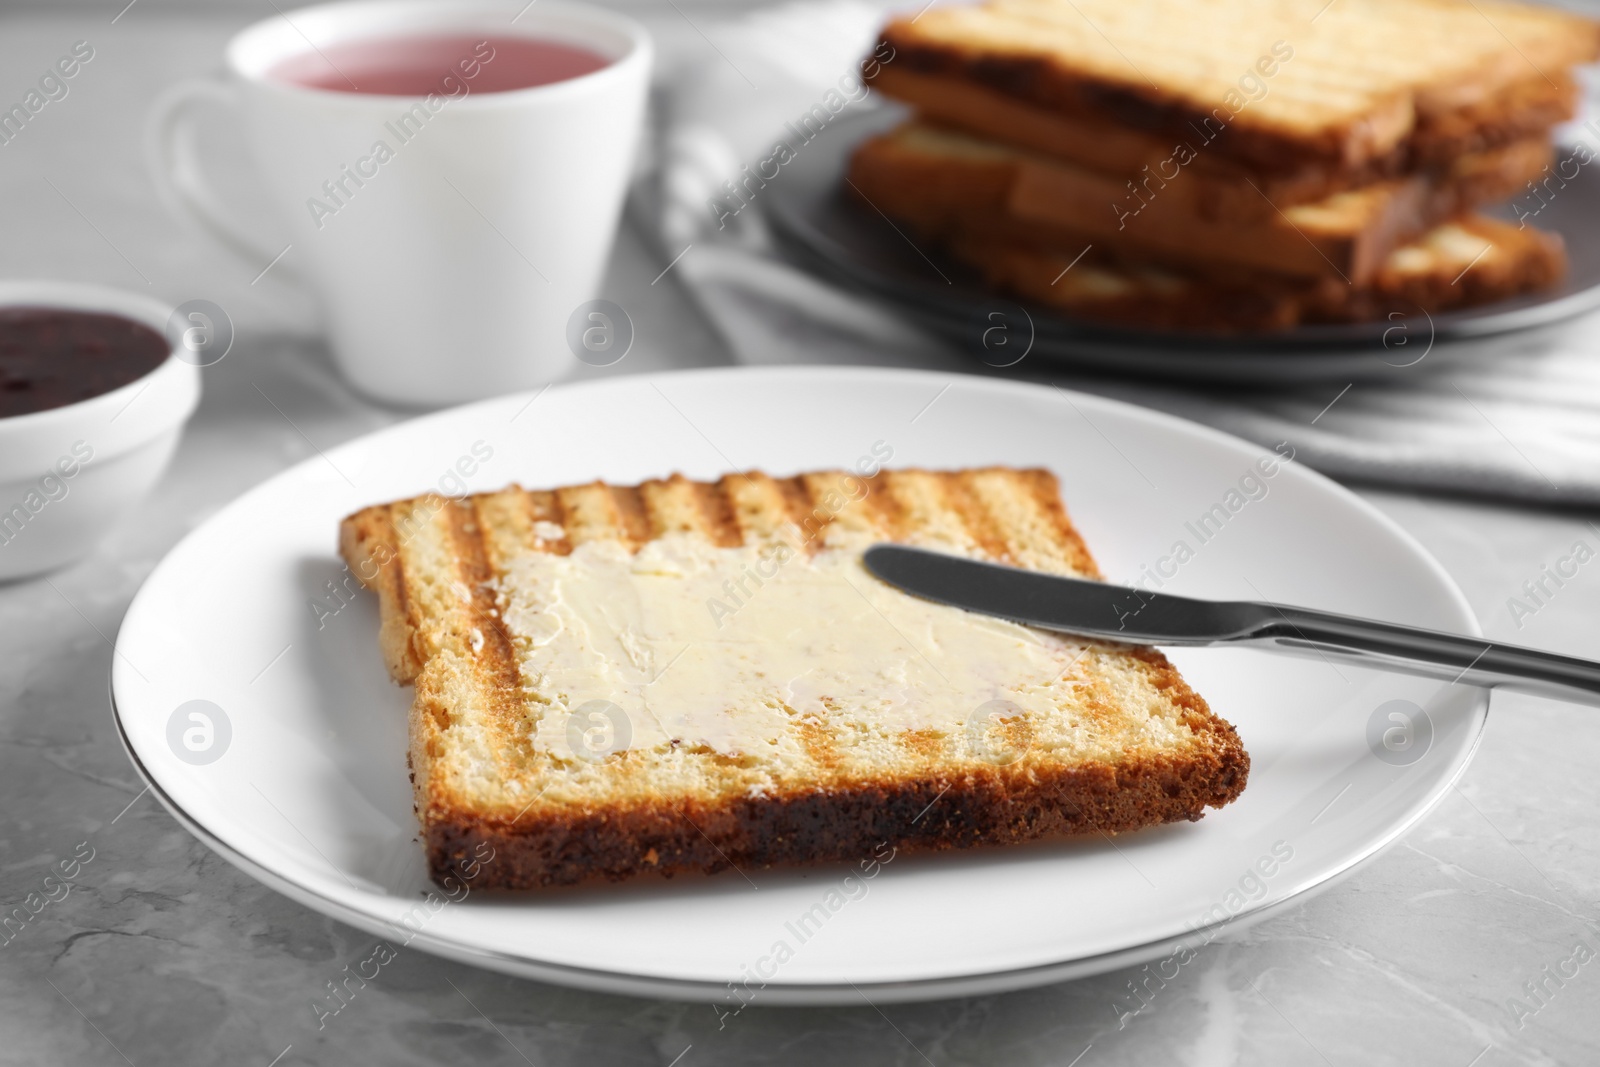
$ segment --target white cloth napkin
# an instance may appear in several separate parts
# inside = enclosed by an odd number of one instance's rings
[[[1287,439],[1303,461],[1335,477],[1394,486],[1570,505],[1600,506],[1600,314],[1558,327],[1466,345],[1438,343],[1415,366],[1378,368],[1374,377],[1288,385],[1223,386],[1081,374],[1036,355],[1005,371],[992,371],[914,322],[791,266],[777,254],[760,214],[761,188],[750,182],[747,206],[731,213],[728,185],[771,154],[787,125],[819,103],[843,116],[877,104],[854,80],[884,18],[884,8],[861,0],[807,0],[713,24],[696,24],[703,47],[680,55],[666,71],[659,102],[653,173],[637,201],[675,271],[742,362],[900,365],[1039,378],[1182,415],[1270,447]]]

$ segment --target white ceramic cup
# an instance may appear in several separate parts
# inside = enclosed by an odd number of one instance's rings
[[[622,15],[580,4],[428,0],[357,0],[294,10],[255,24],[236,35],[226,48],[226,78],[177,84],[154,105],[147,133],[147,155],[158,186],[167,202],[260,270],[274,260],[311,285],[322,303],[334,357],[349,380],[367,395],[398,404],[436,406],[526,389],[561,377],[577,365],[566,340],[568,319],[596,293],[617,225],[643,117],[653,47],[643,27]],[[267,72],[289,57],[339,42],[427,34],[529,36],[584,47],[611,61],[599,71],[551,84],[504,92],[477,92],[459,75],[449,91],[425,99],[324,90],[271,80]],[[194,134],[199,105],[219,106],[236,114],[270,199],[289,228],[288,251],[229,210],[202,176]]]

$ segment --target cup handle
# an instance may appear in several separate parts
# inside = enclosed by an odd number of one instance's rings
[[[215,79],[196,79],[174,84],[158,96],[150,111],[145,130],[145,162],[162,201],[173,213],[188,220],[247,263],[259,268],[269,265],[287,249],[276,249],[266,240],[235,222],[207,181],[200,164],[193,120],[197,106],[204,104],[237,110],[240,104],[237,86]]]

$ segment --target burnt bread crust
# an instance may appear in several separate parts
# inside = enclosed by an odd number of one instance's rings
[[[861,858],[880,846],[935,851],[1129,829],[1191,819],[1240,795],[1250,762],[1238,738],[1157,651],[1097,643],[1087,650],[1091,689],[1078,713],[1091,728],[1117,730],[1141,706],[1156,707],[1176,725],[1175,740],[1084,759],[1042,750],[1017,734],[1018,759],[1003,764],[962,754],[947,738],[907,735],[881,766],[854,762],[821,725],[804,733],[806,767],[756,788],[745,757],[678,748],[621,751],[597,767],[567,768],[531,743],[515,638],[500,621],[491,581],[518,552],[567,553],[584,540],[606,538],[637,547],[669,533],[687,533],[724,546],[747,544],[785,522],[821,535],[836,522],[904,540],[936,528],[974,554],[1018,565],[1098,577],[1098,571],[1061,505],[1054,476],[1044,471],[989,468],[954,472],[888,471],[857,481],[867,492],[843,509],[830,496],[854,477],[837,471],[774,480],[756,472],[701,484],[677,476],[632,487],[593,484],[545,492],[512,489],[451,500],[430,495],[362,510],[344,521],[340,544],[351,569],[383,598],[385,658],[395,678],[417,686],[409,723],[414,793],[432,877],[473,869],[475,886],[526,889],[662,874]],[[493,759],[466,777],[458,772],[463,730],[489,740]]]
[[[758,799],[740,798],[721,804],[648,805],[622,811],[586,812],[521,825],[486,822],[472,812],[439,811],[427,822],[426,847],[430,869],[438,880],[490,854],[473,881],[475,887],[520,890],[627,880],[641,874],[715,873],[732,868],[744,871],[866,858],[887,843],[901,852],[928,852],[1127,832],[1165,823],[1200,820],[1207,807],[1220,807],[1238,797],[1247,779],[1250,760],[1229,727],[1204,761],[1149,760],[1127,767],[1094,764],[1042,773],[991,767],[953,778],[853,782]]]

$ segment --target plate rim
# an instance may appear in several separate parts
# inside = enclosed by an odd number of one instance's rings
[[[1181,945],[1200,935],[1203,947],[1224,931],[1245,929],[1304,903],[1367,867],[1431,813],[1471,764],[1486,731],[1481,723],[1458,767],[1450,774],[1440,794],[1418,810],[1416,817],[1345,867],[1270,904],[1169,937],[1105,953],[1048,964],[937,978],[859,983],[767,983],[748,1003],[760,1000],[773,1007],[810,1007],[847,1005],[871,990],[879,1003],[916,1003],[1006,993],[1089,977],[1175,953]],[[729,1003],[732,985],[582,967],[469,946],[419,930],[406,941],[431,954],[517,977],[612,995],[651,997],[687,1003]],[[122,748],[154,796],[182,827],[228,863],[269,888],[314,911],[381,937],[393,932],[378,919],[335,898],[292,881],[236,851],[166,793],[137,756],[126,733],[115,698],[108,685],[109,702]],[[1486,693],[1480,714],[1485,722],[1490,698]]]
[[[1491,691],[1474,688],[1462,713],[1471,721],[1469,742],[1458,761],[1426,794],[1409,817],[1373,839],[1317,881],[1302,885],[1280,898],[1211,924],[1108,952],[1042,964],[927,978],[853,983],[769,982],[750,1003],[762,1000],[771,1005],[820,1006],[853,1003],[869,991],[884,1003],[916,1002],[1011,991],[1085,977],[1151,959],[1200,933],[1234,927],[1242,929],[1309,899],[1366,866],[1429,816],[1470,767],[1485,734]],[[212,524],[281,481],[323,462],[321,454],[310,456],[262,480],[216,510],[167,550],[131,599],[118,628],[108,680],[109,704],[119,740],[132,765],[163,806],[186,830],[235,867],[270,888],[318,912],[377,935],[394,933],[381,918],[283,875],[246,856],[172,798],[140,758],[128,734],[117,696],[118,677],[127,677],[117,650],[147,591],[187,543],[204,535]],[[322,452],[333,454],[423,425],[558,390],[567,393],[699,378],[767,379],[833,377],[963,384],[984,392],[1053,395],[1048,384],[969,373],[875,366],[821,365],[692,368],[573,381],[441,409],[360,434]],[[728,1001],[729,983],[585,967],[467,945],[424,931],[416,931],[408,942],[434,955],[532,979],[600,992],[696,1002]],[[1481,637],[1481,626],[1464,593],[1436,557],[1397,522],[1346,487],[1308,466],[1299,472],[1406,546],[1437,582],[1446,600],[1465,620],[1464,632]],[[1072,402],[1104,407],[1236,447],[1259,448],[1243,438],[1185,418],[1125,401],[1068,389]]]

